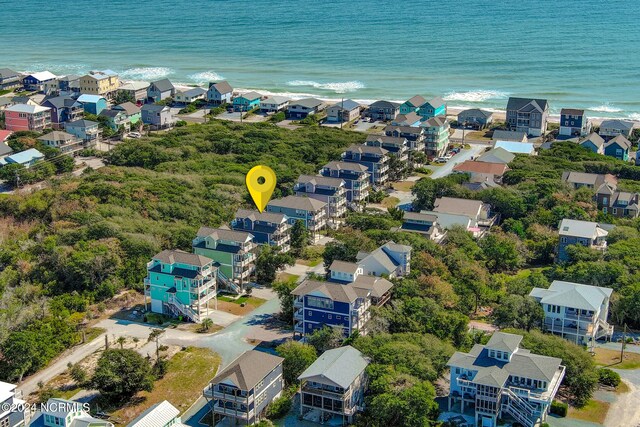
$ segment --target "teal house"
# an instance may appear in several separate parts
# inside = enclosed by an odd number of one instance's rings
[[[425,130],[425,137],[426,153],[429,158],[435,158],[443,155],[448,147],[449,143],[450,126],[445,117],[446,116],[438,116],[427,119],[420,124]]]
[[[249,278],[255,273],[255,265],[257,245],[252,234],[244,231],[231,230],[227,228],[219,228],[201,227],[192,243],[194,253],[212,259],[218,267],[218,278],[225,291],[240,294],[244,291],[245,285],[249,283]]]
[[[76,100],[83,105],[84,111],[91,114],[98,115],[104,110],[108,107],[107,100],[103,97],[98,95],[83,94]]]
[[[217,288],[217,267],[211,258],[178,250],[164,250],[153,257],[147,265],[147,276],[144,280],[145,306],[148,310],[147,302],[150,298],[150,312],[181,317],[194,322],[200,322],[209,312],[210,301],[214,299],[214,307],[216,302]]]
[[[129,122],[132,126],[137,125],[141,120],[141,108],[134,104],[130,102],[126,102],[115,106],[111,109],[118,111],[123,111],[126,115]]]
[[[234,111],[239,111],[246,112],[259,107],[262,95],[256,92],[252,91],[237,97],[233,99],[233,105]]]
[[[446,105],[443,99],[438,97],[436,97],[424,102],[420,107],[417,112],[423,119],[427,119],[432,118],[437,116],[441,116],[446,117],[446,111],[447,113]]]
[[[612,139],[604,145],[604,153],[605,155],[614,157],[620,160],[627,161],[629,160],[629,153],[631,146],[630,141],[622,135],[619,135]]]
[[[419,95],[417,95],[401,104],[399,111],[400,114],[405,115],[412,113],[417,113],[422,105],[425,104],[426,100],[425,98]]]

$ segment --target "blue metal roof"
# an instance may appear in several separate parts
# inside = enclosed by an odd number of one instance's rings
[[[105,99],[99,95],[83,94],[78,98],[79,103],[80,102],[85,103],[98,103],[101,99]]]
[[[534,145],[531,143],[518,142],[510,141],[496,141],[494,148],[502,148],[509,152],[516,154],[530,154],[534,152]]]
[[[23,164],[30,163],[31,161],[40,159],[44,158],[44,154],[43,154],[36,149],[32,148],[6,157],[7,163],[14,163]]]

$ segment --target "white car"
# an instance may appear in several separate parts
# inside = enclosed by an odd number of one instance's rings
[[[131,138],[136,138],[134,139],[140,138],[143,136],[138,132],[131,132],[127,135]]]

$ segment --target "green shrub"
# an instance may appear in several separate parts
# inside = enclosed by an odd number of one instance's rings
[[[293,403],[292,398],[286,395],[283,395],[272,402],[267,408],[266,413],[266,417],[270,419],[278,419],[283,417],[289,412],[291,408]]]
[[[182,127],[187,126],[187,122],[183,120],[178,120],[175,125],[177,127]]]
[[[599,378],[598,382],[602,385],[613,387],[617,387],[620,383],[621,379],[620,375],[616,372],[610,369],[605,368],[598,369]]]
[[[433,171],[431,169],[424,167],[419,167],[415,169],[415,172],[421,173],[426,175],[430,175]]]
[[[282,121],[286,119],[286,115],[285,112],[281,111],[280,111],[270,117],[269,121],[275,123],[281,122]]]
[[[565,417],[567,414],[568,410],[568,406],[566,403],[555,401],[553,401],[551,405],[550,412],[551,413],[557,415],[561,417]]]

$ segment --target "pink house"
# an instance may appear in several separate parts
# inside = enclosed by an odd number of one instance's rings
[[[18,104],[5,109],[5,124],[7,130],[16,131],[40,131],[51,126],[51,121],[50,108],[37,105]]]

